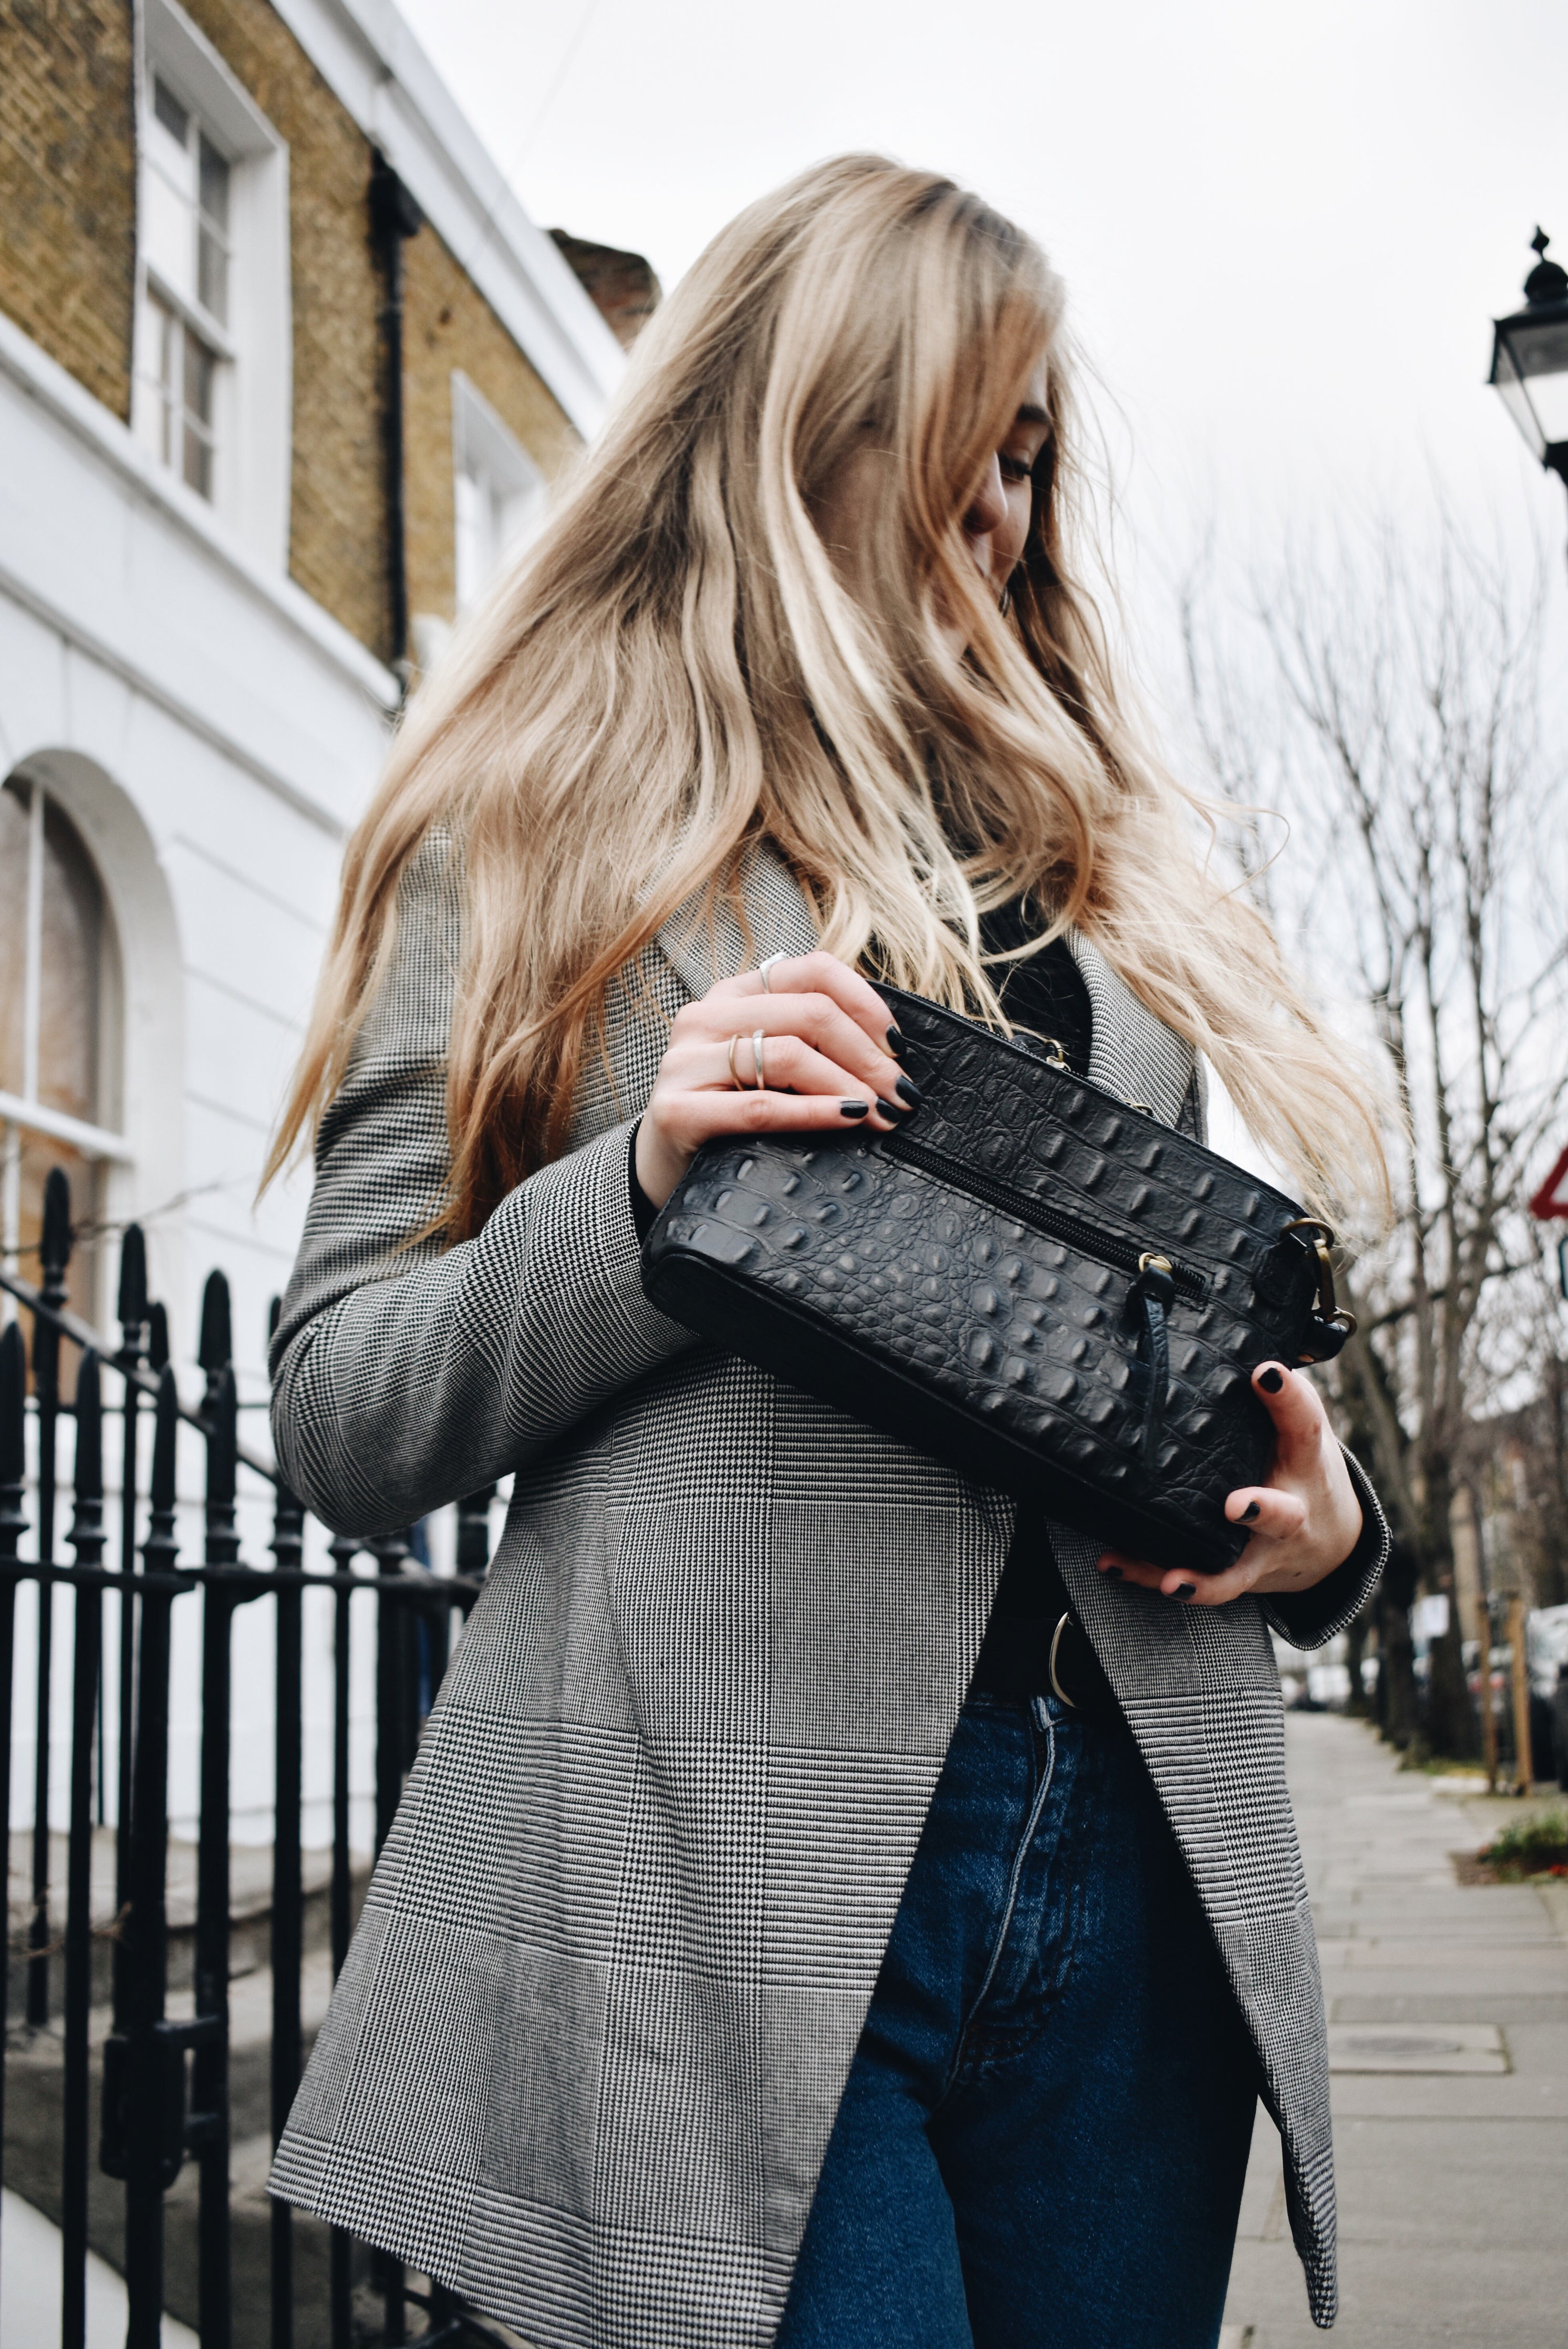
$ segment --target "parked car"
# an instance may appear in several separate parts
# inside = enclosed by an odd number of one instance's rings
[[[1568,1792],[1568,1604],[1549,1609],[1531,1610],[1526,1619],[1526,1648],[1530,1691],[1532,1774],[1537,1780],[1553,1779]]]

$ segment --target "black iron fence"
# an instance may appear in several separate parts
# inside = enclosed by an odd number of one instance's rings
[[[306,1514],[271,1465],[241,1444],[227,1283],[215,1272],[204,1287],[198,1359],[205,1388],[195,1408],[180,1399],[161,1309],[148,1298],[143,1238],[133,1226],[121,1239],[116,1346],[67,1310],[65,1279],[72,1246],[68,1190],[58,1169],[48,1177],[37,1284],[1,1271],[0,1281],[32,1316],[31,1360],[16,1319],[0,1333],[0,1811],[10,1826],[18,1590],[36,1585],[31,1822],[20,1834],[25,1929],[8,1932],[4,2076],[6,2178],[59,2225],[62,2349],[86,2349],[88,2252],[106,2254],[126,2281],[129,2349],[158,2349],[164,2307],[195,2326],[204,2349],[341,2349],[373,2341],[475,2342],[491,2337],[437,2287],[253,2189],[237,2215],[231,2176],[236,2144],[275,2145],[303,2069],[306,1973],[341,1968],[368,1865],[351,1847],[351,1701],[357,1620],[374,1609],[374,1845],[385,1839],[455,1631],[478,1596],[488,1560],[489,1493],[458,1505],[453,1572],[433,1573],[400,1537],[368,1545],[333,1537],[323,1571],[306,1568]],[[240,1611],[269,1599],[275,1615],[270,1886],[250,1917],[235,1915],[231,1814],[234,1631]],[[172,1619],[187,1594],[200,1605],[199,1775],[193,1877],[171,1920],[170,1747]],[[304,1605],[310,1590],[331,1594],[330,1862],[304,1849]],[[244,1560],[239,1528],[242,1474],[270,1498],[270,1565]],[[202,1478],[201,1556],[182,1554],[176,1471],[196,1445]],[[52,1734],[56,1636],[74,1638],[68,1739]],[[70,1563],[57,1556],[62,1430],[69,1432]],[[236,1982],[249,1999],[251,2029],[236,2047],[230,2010]],[[106,1510],[105,1443],[114,1444],[119,1486]],[[75,1357],[74,1395],[62,1392],[62,1347]],[[63,1784],[69,1791],[63,1834],[50,1825]],[[255,2030],[258,1982],[270,1989],[270,2007]]]

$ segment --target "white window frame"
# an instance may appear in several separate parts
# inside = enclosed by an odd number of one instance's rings
[[[141,0],[138,84],[140,202],[145,210],[154,81],[161,78],[191,113],[230,165],[228,316],[222,325],[165,282],[139,253],[136,295],[137,347],[132,421],[140,438],[152,445],[159,396],[151,377],[148,298],[150,291],[218,356],[212,501],[185,487],[177,463],[169,469],[179,492],[215,512],[259,558],[281,573],[287,570],[293,394],[287,147],[215,50],[174,0]]]
[[[455,369],[451,378],[454,501],[454,605],[460,616],[481,598],[499,572],[518,555],[545,521],[551,487],[543,471],[467,376]],[[476,582],[461,580],[456,540],[458,506],[464,475],[483,481],[503,512],[486,576]]]
[[[125,1135],[54,1109],[41,1102],[40,1024],[41,1016],[45,818],[48,794],[40,780],[19,771],[6,780],[26,792],[28,802],[27,868],[24,921],[23,1063],[20,1095],[0,1089],[0,1262],[13,1274],[19,1272],[21,1150],[24,1133],[69,1144],[85,1157],[129,1166],[135,1157]],[[118,1069],[111,1058],[118,1020],[100,1017],[99,1088],[112,1102],[118,1092]],[[112,935],[109,899],[99,877],[109,966],[99,973],[99,987],[117,991],[118,945]],[[15,1317],[8,1293],[0,1301],[0,1320]],[[67,812],[61,810],[80,842],[81,836]]]

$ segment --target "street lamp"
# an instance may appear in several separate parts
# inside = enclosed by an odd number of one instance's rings
[[[1550,240],[1539,226],[1532,242],[1539,259],[1523,284],[1527,307],[1494,323],[1494,344],[1490,381],[1500,392],[1538,461],[1568,483],[1568,272],[1544,256]]]

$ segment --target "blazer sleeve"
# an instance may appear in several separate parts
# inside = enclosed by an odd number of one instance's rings
[[[1321,1583],[1297,1595],[1272,1595],[1260,1601],[1270,1627],[1291,1645],[1305,1651],[1325,1644],[1355,1619],[1381,1579],[1390,1547],[1390,1531],[1374,1490],[1358,1461],[1346,1450],[1345,1460],[1363,1514],[1363,1530],[1350,1556]],[[1177,1128],[1205,1145],[1208,1142],[1208,1079],[1201,1054],[1195,1058],[1193,1075]]]
[[[1262,1601],[1270,1627],[1293,1646],[1306,1651],[1322,1646],[1349,1625],[1380,1583],[1390,1548],[1390,1531],[1376,1495],[1358,1461],[1347,1450],[1344,1455],[1363,1514],[1362,1532],[1349,1557],[1323,1581],[1306,1590],[1293,1594],[1270,1594]]]
[[[314,1195],[272,1349],[274,1437],[279,1464],[300,1500],[337,1531],[369,1537],[393,1530],[529,1463],[623,1389],[693,1341],[691,1334],[645,1300],[628,1173],[631,1136],[662,1047],[662,1030],[646,1009],[619,1060],[630,1111],[513,1190],[473,1240],[448,1248],[420,1233],[442,1202],[449,1169],[445,1106],[446,1043],[462,942],[462,865],[450,843],[433,834],[410,861],[400,890],[394,954],[340,1088],[318,1129]]]

